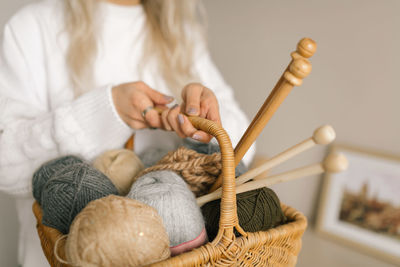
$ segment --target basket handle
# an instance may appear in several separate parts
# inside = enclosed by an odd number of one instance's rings
[[[216,237],[212,243],[217,245],[221,240],[224,245],[229,245],[234,238],[233,228],[236,228],[237,231],[244,236],[248,234],[240,227],[237,212],[235,177],[235,157],[231,141],[227,133],[222,126],[215,122],[199,117],[188,117],[193,126],[215,137],[217,140],[220,147],[222,162],[222,171],[220,176],[223,176],[222,187],[222,193],[220,209],[219,231]]]
[[[204,118],[187,116],[194,127],[207,133],[215,137],[219,144],[221,152],[222,164],[222,171],[220,176],[223,177],[222,186],[222,193],[220,209],[220,214],[219,231],[216,237],[212,243],[217,245],[222,239],[223,245],[229,245],[231,240],[234,238],[233,228],[235,227],[238,232],[244,236],[247,236],[246,232],[239,226],[236,201],[235,176],[235,163],[233,147],[229,136],[223,128],[217,123]],[[134,146],[134,135],[132,135],[130,139],[125,143],[125,148],[132,150]]]

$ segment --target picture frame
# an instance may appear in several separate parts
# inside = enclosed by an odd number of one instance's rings
[[[363,149],[356,148],[346,145],[332,145],[330,151],[336,153],[343,153],[349,161],[349,169],[344,172],[325,175],[322,188],[317,216],[316,229],[319,234],[330,238],[361,251],[395,264],[400,264],[400,156],[395,156]]]

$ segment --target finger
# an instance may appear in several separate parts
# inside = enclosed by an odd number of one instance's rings
[[[185,110],[186,108],[186,106],[184,102],[182,102],[180,106],[180,110]]]
[[[208,101],[210,100],[202,100],[201,103],[200,114],[199,116],[203,118],[206,118],[208,113],[209,113],[209,109],[210,107]]]
[[[200,117],[209,119],[220,124],[220,116],[218,103],[215,98],[207,98],[201,101],[201,108]]]
[[[192,137],[193,135],[197,130],[191,123],[186,116],[180,113],[179,115],[178,113],[178,121],[180,125],[180,128],[183,133],[186,137]]]
[[[171,96],[168,96],[161,93],[149,87],[145,87],[145,92],[150,99],[156,104],[163,105],[165,105],[172,102],[175,99]]]
[[[161,118],[163,126],[164,129],[168,131],[172,131],[173,130],[168,121],[168,115],[170,111],[170,109],[169,109],[164,110],[161,114]],[[175,106],[171,108],[172,109],[176,107],[178,105],[175,105]]]
[[[212,136],[203,131],[197,130],[196,130],[191,137],[192,138],[195,140],[202,142],[207,143],[212,139]]]
[[[221,120],[218,106],[212,105],[211,107],[210,105],[209,111],[207,115],[207,117],[208,119],[213,121],[216,122],[221,125]]]
[[[179,106],[176,106],[176,107],[170,110],[167,116],[167,120],[169,124],[173,131],[175,131],[178,135],[178,136],[182,138],[186,137],[181,130],[179,125],[178,116],[179,112],[180,114],[180,110]]]
[[[204,86],[200,84],[190,84],[184,89],[185,93],[183,99],[185,103],[185,113],[191,116],[198,116],[200,113],[200,100],[203,90]]]
[[[144,118],[146,123],[147,123],[149,127],[156,128],[160,128],[162,127],[162,123],[160,114],[154,109],[151,109],[146,113]]]
[[[139,111],[142,115],[144,124],[145,123],[152,128],[160,128],[162,125],[161,118],[158,112],[154,109],[153,104],[153,102],[145,95],[142,96],[138,104]]]
[[[163,111],[168,110],[170,109],[166,106],[164,105],[157,105],[157,103],[154,107],[159,114],[161,114]]]
[[[136,120],[130,120],[128,124],[131,128],[136,129],[143,129],[148,127],[148,125],[142,121]]]
[[[188,118],[184,115],[180,113],[179,115],[178,113],[178,121],[180,125],[181,129],[181,130],[185,136],[186,137],[190,137],[194,139],[195,140],[207,143],[213,138],[213,136],[203,131],[197,129],[193,126]]]

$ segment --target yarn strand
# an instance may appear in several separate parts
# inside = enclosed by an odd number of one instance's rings
[[[60,241],[67,238],[69,236],[67,235],[63,235],[59,237],[56,241],[54,247],[54,254],[57,260],[61,263],[69,265],[73,265],[73,264],[61,258],[58,254],[58,250]],[[64,247],[63,245],[62,247]]]
[[[189,187],[196,196],[200,196],[207,193],[208,190],[215,181],[221,172],[222,165],[221,160],[221,153],[216,153],[209,155],[198,153],[190,149],[184,147],[180,147],[175,151],[170,152],[165,156],[154,166],[148,168],[141,172],[138,176],[142,176],[150,172],[165,170],[170,170],[175,172],[184,178]]]

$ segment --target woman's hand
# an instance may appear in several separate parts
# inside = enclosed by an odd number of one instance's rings
[[[119,115],[123,121],[133,129],[141,129],[150,127],[153,128],[164,128],[160,114],[152,107],[156,107],[167,110],[166,104],[167,104],[173,101],[173,97],[164,95],[151,88],[143,82],[133,82],[131,83],[125,83],[112,88],[112,93],[114,104]]]
[[[176,132],[181,138],[190,137],[193,139],[207,143],[211,140],[212,136],[204,132],[194,128],[186,116],[181,113],[185,113],[190,116],[199,116],[216,122],[220,124],[220,119],[218,102],[213,92],[209,89],[198,83],[191,83],[184,87],[182,94],[183,103],[179,106],[177,105],[170,109],[167,109],[163,111],[161,116],[164,129]]]

